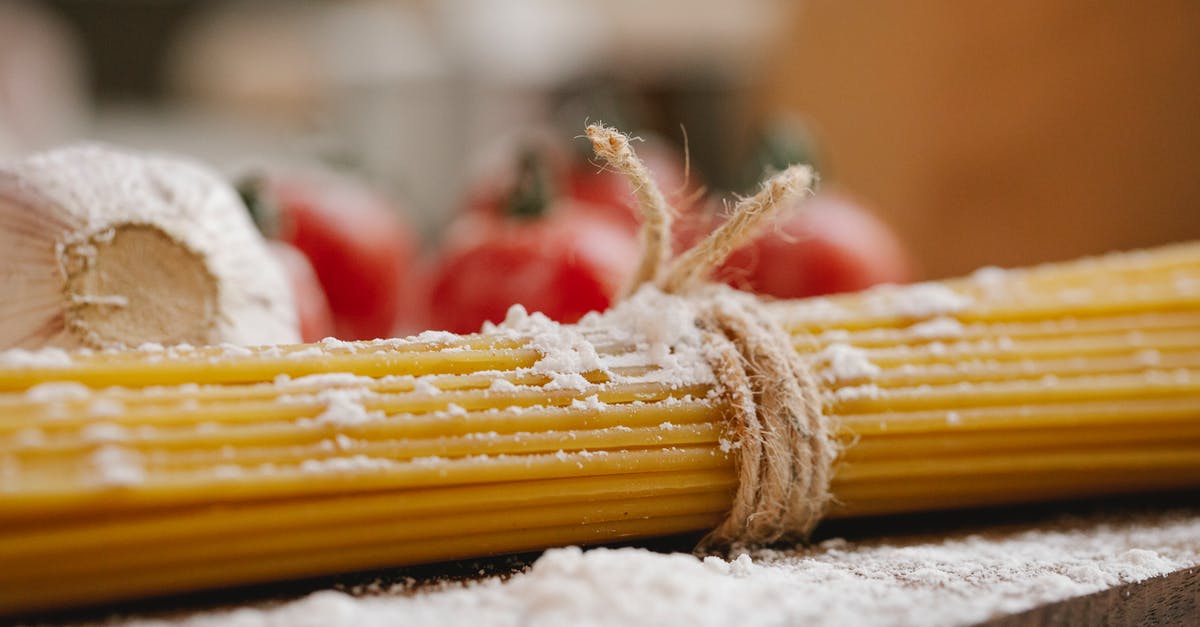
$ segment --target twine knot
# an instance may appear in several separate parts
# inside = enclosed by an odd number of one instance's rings
[[[597,123],[586,127],[596,155],[629,178],[642,216],[642,258],[627,294],[648,283],[667,293],[683,297],[695,311],[695,323],[706,337],[707,357],[730,412],[724,430],[732,442],[739,482],[730,512],[724,520],[701,541],[700,549],[766,545],[777,541],[805,539],[821,517],[830,499],[829,484],[837,449],[821,408],[820,389],[790,342],[790,337],[765,313],[754,296],[709,281],[709,274],[734,250],[752,240],[780,210],[801,194],[811,192],[815,177],[808,166],[793,166],[769,178],[757,194],[739,201],[727,221],[700,242],[675,256],[671,255],[670,230],[674,212],[631,147],[627,136]]]

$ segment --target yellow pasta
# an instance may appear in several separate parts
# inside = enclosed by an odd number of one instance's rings
[[[660,366],[618,339],[594,343],[607,368],[561,373],[539,367],[547,352],[520,334],[498,332],[462,337],[433,333],[402,340],[259,348],[189,347],[81,354],[7,353],[0,362],[0,613],[9,614],[208,588],[526,550],[569,543],[600,543],[713,528],[729,508],[737,479],[723,424],[726,408],[709,380],[663,380]],[[764,303],[762,307],[784,327],[814,373],[843,451],[834,469],[832,517],[862,516],[1200,486],[1200,244],[1189,244],[1015,271],[985,270],[963,279],[819,299]]]

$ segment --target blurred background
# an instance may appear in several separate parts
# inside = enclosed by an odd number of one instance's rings
[[[1200,2],[1161,0],[1145,3],[1068,0],[989,3],[930,0],[921,3],[753,0],[347,0],[341,1],[49,0],[0,3],[0,155],[10,157],[82,137],[193,155],[232,175],[260,163],[328,166],[352,171],[392,198],[427,243],[451,220],[487,155],[527,128],[575,138],[588,120],[603,119],[682,147],[685,132],[692,176],[710,192],[743,192],[762,174],[761,156],[773,133],[784,128],[830,184],[851,193],[896,231],[913,256],[916,277],[937,279],[988,264],[1009,266],[1200,237]]]

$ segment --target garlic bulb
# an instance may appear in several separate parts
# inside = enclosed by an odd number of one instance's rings
[[[80,145],[49,151],[0,168],[0,282],[8,296],[0,302],[0,348],[103,348],[144,344],[285,343],[298,341],[297,321],[287,281],[253,225],[234,190],[216,174],[195,163],[158,155],[140,154],[98,145]]]

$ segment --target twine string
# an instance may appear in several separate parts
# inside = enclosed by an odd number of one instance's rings
[[[595,154],[630,181],[641,215],[641,238],[642,252],[639,264],[625,295],[629,296],[645,283],[656,284],[671,254],[671,227],[676,212],[651,177],[648,169],[631,148],[629,137],[615,129],[599,124],[591,124],[586,129],[587,137],[591,140]]]
[[[734,499],[727,517],[700,542],[701,550],[758,545],[806,539],[821,517],[830,500],[829,485],[837,449],[821,407],[819,388],[792,345],[790,337],[764,312],[754,296],[708,281],[710,273],[736,249],[754,239],[783,209],[812,188],[815,177],[807,166],[793,166],[765,180],[759,192],[738,202],[727,221],[695,245],[672,258],[669,231],[674,212],[629,144],[629,138],[615,129],[594,123],[586,129],[597,156],[630,179],[642,216],[642,258],[628,294],[647,284],[685,299],[695,310],[695,323],[706,339],[708,359],[730,412],[725,427],[726,441],[732,443],[739,480]]]

